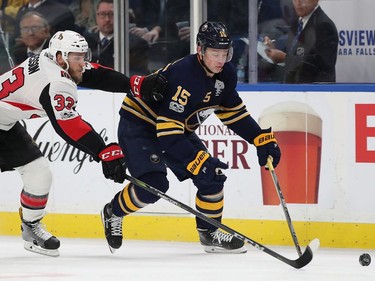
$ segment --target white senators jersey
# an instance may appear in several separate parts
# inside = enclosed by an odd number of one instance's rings
[[[18,121],[25,119],[35,118],[48,116],[56,132],[69,143],[93,156],[97,161],[99,152],[105,145],[102,139],[93,129],[90,124],[83,120],[76,110],[77,98],[77,86],[70,76],[68,72],[63,69],[54,61],[48,55],[48,50],[43,50],[40,55],[30,57],[21,64],[4,74],[0,76],[0,130],[9,130]]]
[[[72,109],[75,107],[77,96],[77,88],[75,82],[70,79],[70,75],[59,66],[51,59],[46,56],[46,49],[40,55],[31,57],[15,68],[0,76],[0,129],[5,130],[9,129],[19,120],[41,117],[48,115],[40,102],[40,98],[43,91],[47,90],[49,93],[54,114],[57,120],[64,120],[76,117],[79,114]]]

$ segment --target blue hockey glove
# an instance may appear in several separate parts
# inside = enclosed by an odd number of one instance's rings
[[[273,160],[273,165],[275,169],[278,164],[281,156],[281,152],[274,135],[272,131],[271,133],[271,128],[267,128],[269,129],[261,130],[261,132],[258,136],[254,138],[253,142],[257,149],[258,162],[260,166],[264,166],[267,164],[267,160],[269,156],[272,156]]]

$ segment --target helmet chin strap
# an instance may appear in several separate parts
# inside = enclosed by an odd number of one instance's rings
[[[66,71],[70,70],[69,69],[69,64],[67,60],[63,59],[66,65],[66,68],[62,68]]]
[[[65,58],[65,55],[62,51],[61,53],[61,57],[66,66],[67,67],[63,67],[62,65],[62,68],[66,71],[68,71],[69,67],[69,64],[67,58]]]

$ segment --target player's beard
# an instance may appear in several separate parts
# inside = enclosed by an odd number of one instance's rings
[[[81,71],[72,71],[69,67],[68,71],[71,77],[77,85],[78,84],[81,82],[82,82],[82,78],[83,72]]]
[[[82,82],[82,73],[78,74],[79,73],[74,73],[76,74],[72,76],[72,77],[76,84],[80,84],[78,83]]]

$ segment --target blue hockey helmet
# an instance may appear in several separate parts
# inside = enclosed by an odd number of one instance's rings
[[[202,24],[199,29],[197,36],[197,44],[205,48],[210,47],[208,48],[223,49],[230,49],[232,45],[232,41],[226,27],[223,23],[219,22],[211,22],[207,21]]]
[[[200,27],[197,36],[197,45],[202,47],[203,54],[207,48],[222,49],[228,49],[228,56],[226,62],[229,62],[232,58],[233,55],[232,40],[228,32],[226,27],[223,23],[219,22],[215,22],[205,21]]]

